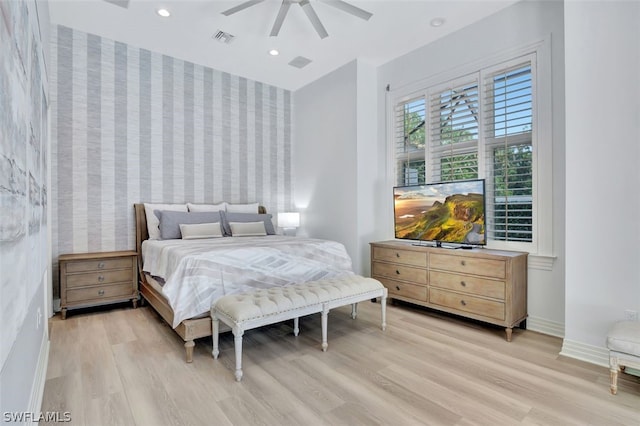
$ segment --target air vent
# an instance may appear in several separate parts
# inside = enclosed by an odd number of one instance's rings
[[[122,7],[126,9],[128,8],[130,0],[103,0],[106,2]]]
[[[216,40],[222,43],[229,44],[232,42],[235,37],[235,36],[232,35],[221,30],[220,30],[212,37]]]
[[[297,68],[302,68],[306,66],[313,61],[305,57],[299,56],[289,62],[289,66],[290,65]]]

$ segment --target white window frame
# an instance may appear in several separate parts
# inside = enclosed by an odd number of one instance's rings
[[[469,80],[469,76],[478,75],[478,91],[482,89],[486,77],[491,72],[525,60],[532,57],[532,89],[534,94],[532,107],[533,187],[532,242],[503,241],[488,239],[486,248],[523,251],[540,257],[536,262],[543,269],[550,269],[554,259],[553,246],[553,202],[552,111],[552,98],[551,49],[550,36],[529,45],[517,47],[477,61],[452,69],[447,72],[397,88],[392,88],[387,93],[387,173],[388,190],[396,186],[396,170],[394,122],[394,114],[396,105],[421,96],[425,96],[427,112],[429,107],[430,89],[452,84],[452,82]],[[479,178],[485,177],[484,150],[478,150]],[[425,161],[430,161],[428,148],[425,153]],[[426,140],[425,149],[430,143]]]

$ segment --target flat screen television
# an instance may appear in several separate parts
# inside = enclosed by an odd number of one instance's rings
[[[408,240],[429,241],[440,247],[444,243],[453,244],[457,247],[469,247],[486,244],[485,229],[485,180],[481,179],[469,180],[394,187],[394,202],[395,238]]]

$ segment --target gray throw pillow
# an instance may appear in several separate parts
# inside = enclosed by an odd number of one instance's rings
[[[169,239],[179,239],[183,237],[180,230],[180,224],[220,223],[221,219],[220,212],[182,212],[163,210],[164,211],[156,210],[154,212],[159,219],[160,239],[164,240]]]
[[[242,222],[242,223],[263,221],[264,222],[267,235],[274,235],[276,234],[274,226],[271,219],[272,215],[271,214],[237,213],[221,212],[223,231],[226,236],[232,236],[232,232],[229,223],[232,222]]]

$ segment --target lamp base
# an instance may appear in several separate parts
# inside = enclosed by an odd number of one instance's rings
[[[297,230],[296,228],[283,228],[283,235],[286,236],[296,236]]]

